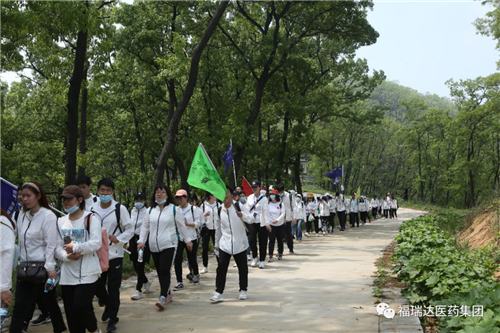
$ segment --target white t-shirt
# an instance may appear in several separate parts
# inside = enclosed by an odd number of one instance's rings
[[[269,217],[270,225],[275,227],[280,226],[284,224],[285,214],[285,210],[282,206],[281,202],[269,202],[268,207],[269,205]],[[276,220],[278,220],[278,222],[276,223],[272,223]]]

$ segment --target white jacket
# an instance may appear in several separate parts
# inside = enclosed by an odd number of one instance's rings
[[[207,228],[211,230],[215,230],[217,225],[219,224],[219,218],[220,204],[216,201],[213,202],[215,203],[209,204],[206,200],[201,206],[202,212],[205,220],[205,224]],[[210,215],[205,217],[204,215],[206,212],[210,212]]]
[[[339,197],[336,198],[336,210],[337,212],[341,212],[346,211],[347,201],[345,200],[345,196],[342,194],[340,194]]]
[[[117,243],[112,243],[109,246],[109,261],[118,258],[123,258],[124,254],[124,245],[128,243],[134,234],[134,227],[131,222],[129,213],[125,206],[120,205],[120,227],[118,228],[116,216],[116,201],[112,199],[110,208],[103,217],[101,215],[99,206],[101,202],[100,201],[96,202],[92,208],[92,212],[101,220],[102,226],[107,232],[108,237],[114,234],[119,242]]]
[[[0,293],[12,289],[12,272],[13,264],[15,253],[15,241],[16,235],[11,223],[6,217],[0,215],[0,222],[1,220],[0,229],[0,270],[1,268],[0,277]]]
[[[144,207],[138,210],[135,206],[131,211],[131,223],[133,224],[134,230],[134,234],[138,236],[140,236],[141,227],[148,214],[148,209],[150,208]]]
[[[284,208],[285,217],[284,218],[286,222],[289,222],[293,220],[293,198],[291,198],[292,195],[288,192],[285,191],[283,197],[281,197],[282,201],[282,208]]]
[[[56,271],[55,250],[58,242],[57,219],[56,215],[48,209],[42,207],[29,222],[30,210],[25,213],[21,212],[18,218],[18,223],[16,229],[19,240],[20,252],[20,261],[45,261],[45,269],[48,271]]]
[[[253,216],[251,223],[255,223],[260,224],[261,227],[265,227],[265,226],[270,224],[269,217],[269,212],[268,201],[265,195],[265,191],[261,191],[259,198],[256,198],[254,194],[252,194],[247,198],[247,202],[246,204],[249,211]],[[257,200],[262,197],[259,201]],[[255,203],[255,208],[254,206]]]
[[[99,198],[93,194],[90,194],[90,196],[88,199],[84,199],[85,203],[85,206],[84,210],[90,212],[92,208],[99,200]]]
[[[62,285],[69,285],[90,284],[96,282],[102,272],[100,266],[99,259],[96,252],[102,246],[102,239],[101,222],[98,216],[92,215],[90,219],[89,233],[85,227],[86,216],[93,213],[85,212],[80,219],[73,221],[69,220],[69,214],[58,219],[58,224],[59,232],[61,233],[58,239],[58,245],[56,251],[56,257],[62,261],[60,283]],[[63,247],[64,243],[64,236],[69,236],[74,240],[73,252],[83,255],[77,260],[69,260],[66,252]]]
[[[320,216],[325,217],[326,217],[330,216],[330,207],[327,201],[325,200],[323,200],[320,205]]]
[[[396,199],[392,199],[394,200],[391,200],[390,207],[392,209],[396,209],[398,208],[398,204]]]
[[[269,217],[270,225],[274,227],[282,226],[285,222],[285,209],[283,209],[283,205],[280,201],[275,203],[271,201],[268,205],[269,207]],[[278,223],[273,223],[276,219]]]
[[[372,199],[371,202],[371,207],[373,208],[377,208],[379,207],[379,203],[378,199]]]
[[[359,202],[359,212],[368,212],[370,209],[370,205],[368,201],[368,200],[364,199],[366,200],[363,202]]]
[[[146,240],[149,236],[149,243],[150,251],[157,253],[169,248],[177,247],[179,237],[178,239],[177,230],[181,239],[188,239],[188,233],[185,224],[185,218],[180,208],[173,205],[172,203],[160,210],[159,206],[150,209],[150,211],[141,228],[140,238],[137,244],[145,244]]]
[[[390,209],[391,205],[391,200],[387,198],[385,199],[384,200],[382,204],[382,209],[386,210]]]
[[[216,229],[215,238],[215,247],[229,254],[234,255],[245,251],[249,246],[248,240],[244,223],[237,215],[234,205],[232,205],[228,208],[222,205],[220,222]]]
[[[306,206],[302,200],[299,202],[295,202],[294,210],[293,211],[293,215],[294,219],[301,220],[299,219],[306,221]]]
[[[186,208],[178,208],[183,214],[188,223],[194,223],[195,227],[187,226],[186,225],[187,237],[182,239],[187,243],[198,239],[197,229],[201,228],[204,219],[202,210],[198,207],[187,204]]]
[[[314,216],[318,216],[318,206],[316,202],[317,201],[309,201],[307,207],[308,205],[309,213],[312,214]]]
[[[336,211],[336,200],[332,198],[328,202],[329,207],[330,215],[334,215]]]

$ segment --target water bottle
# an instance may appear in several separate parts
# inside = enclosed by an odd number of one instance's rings
[[[4,321],[7,316],[8,310],[8,306],[2,300],[1,304],[0,315],[0,331],[2,330]]]
[[[138,262],[141,263],[143,262],[143,257],[144,253],[143,249],[140,249],[138,253]]]
[[[52,278],[47,279],[46,283],[45,284],[44,293],[48,293],[49,291],[53,290],[59,281],[60,277],[60,271],[57,271],[57,277],[54,279],[50,279]]]

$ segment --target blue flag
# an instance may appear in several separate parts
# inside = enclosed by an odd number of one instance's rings
[[[17,209],[17,205],[18,199],[17,195],[18,193],[17,186],[16,186],[2,178],[1,179],[1,208],[11,217]]]
[[[229,171],[229,168],[232,163],[233,163],[233,158],[232,141],[230,141],[230,143],[223,157],[222,158],[226,166],[225,171],[226,175]]]
[[[341,166],[336,168],[331,171],[324,176],[328,178],[329,178],[333,180],[336,178],[340,177],[341,179],[343,176],[343,165]]]

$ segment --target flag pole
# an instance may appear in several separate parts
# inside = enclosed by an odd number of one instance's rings
[[[233,170],[234,174],[235,186],[236,187],[238,186],[237,181],[235,166],[234,157],[234,152],[232,144],[232,138],[230,141],[231,147],[231,149],[233,153]]]
[[[204,147],[202,143],[198,144],[200,145],[202,149],[210,163],[214,170],[217,170],[214,165]]]

